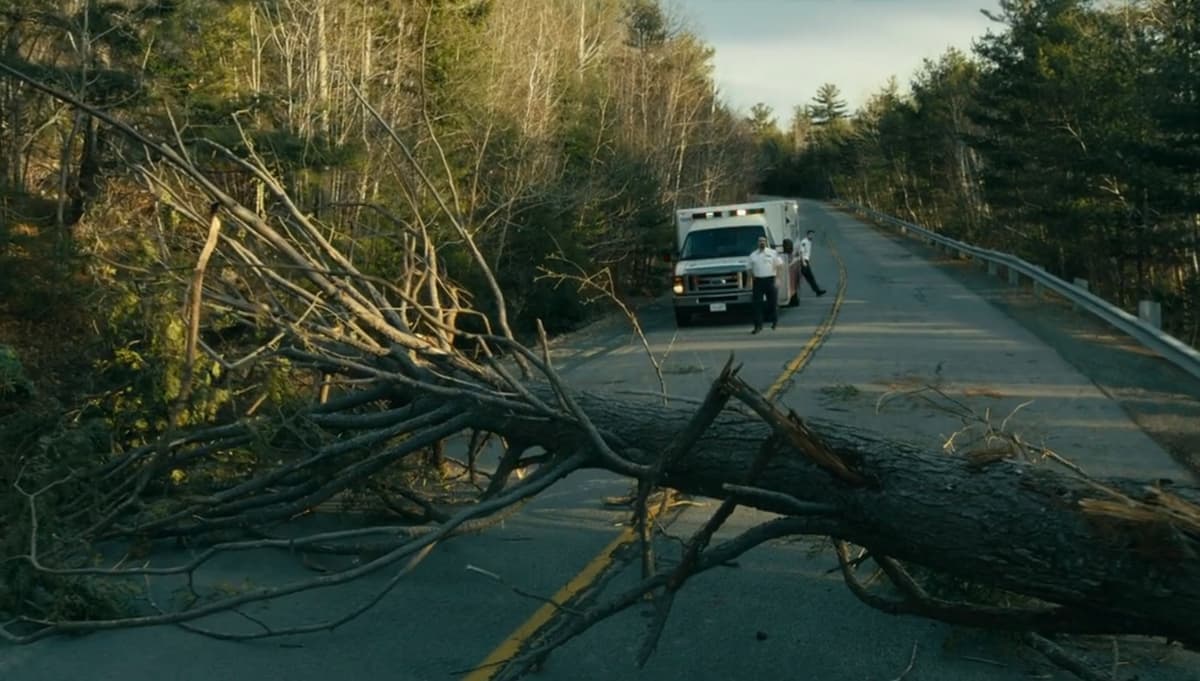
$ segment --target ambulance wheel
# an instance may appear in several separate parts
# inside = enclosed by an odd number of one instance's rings
[[[692,313],[686,309],[682,308],[675,308],[674,312],[675,314],[675,319],[677,327],[686,327],[691,325],[692,317]]]

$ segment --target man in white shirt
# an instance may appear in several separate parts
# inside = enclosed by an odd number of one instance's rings
[[[801,262],[801,272],[808,283],[813,292],[818,296],[824,295],[827,292],[819,286],[815,280],[810,264],[810,260],[813,246],[812,241],[814,234],[814,230],[808,230],[806,236],[799,243]]]
[[[754,327],[751,334],[756,334],[761,331],[764,317],[763,307],[765,302],[767,320],[771,322],[772,330],[777,327],[778,294],[776,284],[776,270],[784,264],[782,259],[775,250],[767,247],[766,237],[759,237],[757,249],[750,254],[752,281],[752,304],[754,316]]]

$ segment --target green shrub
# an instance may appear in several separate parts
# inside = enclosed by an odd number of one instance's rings
[[[33,387],[26,375],[23,366],[14,350],[9,346],[0,344],[0,400],[27,397],[33,394]]]

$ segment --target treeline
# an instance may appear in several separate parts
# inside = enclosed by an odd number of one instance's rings
[[[787,131],[774,133],[771,190],[845,199],[918,223],[956,238],[1019,255],[1068,280],[1083,278],[1102,296],[1132,310],[1141,298],[1161,301],[1166,328],[1195,346],[1200,339],[1200,0],[1144,0],[1116,3],[1075,0],[1003,0],[990,34],[976,42],[971,56],[953,50],[925,64],[905,92],[893,84],[874,95],[860,110],[849,116],[835,86],[825,86],[810,105],[798,108]]]
[[[222,152],[264,158],[293,200],[322,224],[358,268],[382,279],[398,278],[420,235],[433,235],[439,251],[419,254],[462,284],[463,302],[494,313],[492,290],[449,221],[465,224],[507,293],[506,312],[519,331],[541,318],[552,332],[572,327],[592,313],[587,296],[538,272],[611,270],[620,293],[660,293],[665,279],[653,257],[672,243],[671,210],[677,206],[742,199],[757,191],[849,199],[973,242],[1018,254],[1068,279],[1085,277],[1099,294],[1130,308],[1142,297],[1160,300],[1168,329],[1195,344],[1200,334],[1200,121],[1197,100],[1200,0],[1144,0],[1117,4],[1071,0],[1004,0],[993,30],[969,55],[952,51],[925,64],[905,91],[893,83],[853,113],[828,84],[780,130],[765,105],[743,116],[721,102],[712,78],[712,50],[652,0],[395,0],[381,4],[299,0],[0,0],[0,62],[95,105],[192,155],[222,187],[267,214],[277,208],[262,181]],[[47,317],[72,308],[82,329],[101,330],[112,367],[160,367],[159,382],[174,369],[144,357],[178,357],[182,272],[193,264],[206,228],[194,195],[178,183],[163,183],[151,156],[78,112],[10,77],[0,77],[0,307],[5,317]]]
[[[444,252],[432,253],[485,311],[493,304],[466,251],[446,226],[450,218],[466,223],[507,291],[510,316],[527,327],[539,317],[553,330],[567,328],[587,314],[584,298],[550,280],[535,281],[539,265],[559,270],[610,268],[624,291],[660,289],[653,255],[671,244],[670,213],[676,205],[740,198],[755,188],[754,147],[746,123],[717,100],[711,74],[712,50],[675,23],[654,0],[399,0],[359,3],[330,0],[128,0],[4,0],[0,6],[3,63],[106,110],[169,143],[182,143],[227,190],[269,211],[261,182],[200,139],[267,159],[293,198],[320,221],[361,270],[395,278],[414,231],[446,235]],[[31,275],[78,274],[72,256],[101,256],[87,271],[121,289],[131,274],[183,266],[197,249],[204,227],[181,212],[165,217],[161,206],[179,202],[137,172],[153,159],[116,138],[88,118],[14,80],[0,79],[0,236],[10,268],[32,234],[54,243]],[[26,277],[1,277],[6,297],[31,289]],[[419,172],[431,178],[433,189],[413,177]],[[406,163],[401,145],[415,157]]]

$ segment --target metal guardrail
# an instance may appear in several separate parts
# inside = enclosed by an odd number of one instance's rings
[[[838,202],[859,215],[915,233],[930,243],[937,244],[978,260],[1003,266],[1010,272],[1015,272],[1051,290],[1133,338],[1149,349],[1194,376],[1200,379],[1200,352],[1143,320],[1117,307],[1087,290],[1068,282],[1016,256],[975,246],[943,236],[922,227],[849,202]]]

